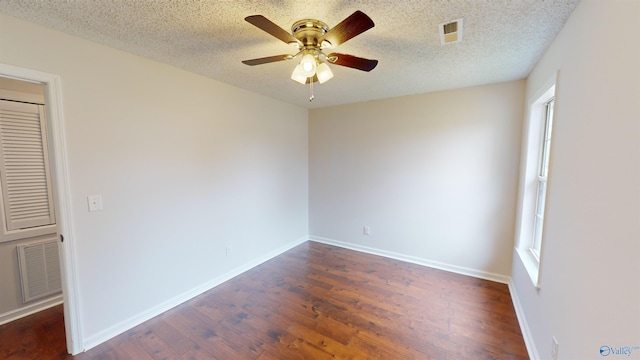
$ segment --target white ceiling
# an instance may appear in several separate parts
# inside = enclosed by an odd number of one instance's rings
[[[245,89],[301,106],[313,108],[500,82],[525,78],[561,28],[580,0],[378,0],[338,1],[276,0],[264,1],[242,0],[47,0],[1,0],[0,12],[206,76]],[[324,84],[314,86],[315,100],[309,103],[309,85],[301,85],[289,79],[296,60],[283,61],[253,67],[242,64],[242,60],[296,52],[291,47],[245,21],[247,15],[261,14],[288,31],[295,21],[308,18],[321,20],[332,27],[357,10],[361,10],[373,19],[375,27],[339,46],[335,51],[380,61],[370,73],[331,64],[335,77]],[[438,24],[459,18],[464,18],[463,42],[440,46]]]

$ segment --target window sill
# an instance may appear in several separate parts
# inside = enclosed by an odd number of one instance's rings
[[[517,248],[516,250],[535,288],[538,290],[540,289],[539,278],[539,270],[540,268],[539,263],[532,253],[527,249],[523,249]]]

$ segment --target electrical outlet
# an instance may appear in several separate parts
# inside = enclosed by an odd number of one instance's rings
[[[368,235],[366,236],[370,235],[370,227],[368,226],[363,226],[363,235]]]
[[[225,249],[226,251],[226,256],[228,257],[232,255],[232,250],[233,250],[231,245],[227,245]]]
[[[557,360],[558,352],[558,342],[554,335],[553,337],[552,335],[551,359],[553,360]]]

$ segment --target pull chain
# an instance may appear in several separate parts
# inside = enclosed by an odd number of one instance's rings
[[[308,78],[310,79],[310,95],[309,102],[312,102],[314,100],[313,87],[313,82],[314,82],[312,77]]]

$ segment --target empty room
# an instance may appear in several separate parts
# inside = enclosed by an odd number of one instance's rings
[[[263,1],[18,1],[0,1],[0,359],[410,359],[640,359],[640,59],[640,0]]]

